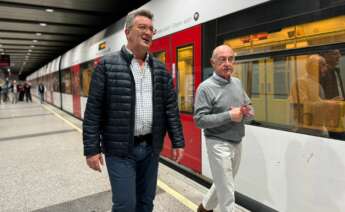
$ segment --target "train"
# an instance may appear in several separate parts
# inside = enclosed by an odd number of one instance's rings
[[[222,44],[230,45],[236,53],[236,62],[234,75],[241,79],[244,88],[251,99],[256,115],[255,120],[245,126],[246,134],[243,140],[242,160],[236,180],[236,190],[238,195],[255,202],[262,211],[287,211],[291,212],[320,211],[345,211],[345,142],[342,136],[345,131],[345,110],[344,93],[342,98],[326,99],[319,98],[302,102],[302,91],[294,98],[292,94],[293,88],[299,84],[299,79],[307,76],[309,72],[307,66],[310,55],[324,55],[331,51],[338,52],[336,67],[340,71],[336,82],[345,81],[345,1],[333,0],[248,0],[244,1],[236,0],[152,0],[141,7],[151,10],[154,15],[154,25],[157,30],[150,51],[153,55],[166,64],[166,68],[173,78],[178,98],[178,104],[186,142],[185,156],[178,166],[206,179],[212,179],[202,130],[198,129],[193,120],[193,107],[196,89],[201,82],[209,77],[213,71],[209,61],[215,46]],[[58,57],[27,77],[32,84],[33,91],[40,82],[46,86],[45,101],[83,120],[92,73],[102,57],[120,49],[126,42],[124,31],[124,17],[64,54]],[[165,160],[169,161],[171,147],[167,137],[161,155]],[[320,91],[316,88],[311,90],[319,95]],[[332,133],[341,136],[335,138]]]

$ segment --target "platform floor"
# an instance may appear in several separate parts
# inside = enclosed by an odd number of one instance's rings
[[[0,212],[25,212],[29,211],[42,212],[98,212],[111,211],[111,193],[106,168],[100,173],[91,170],[86,165],[82,147],[81,121],[47,104],[40,104],[34,101],[34,103],[0,104]],[[159,179],[154,212],[185,212],[196,211],[196,207],[201,201],[207,189],[160,163],[159,172]],[[236,211],[247,211],[239,206]]]

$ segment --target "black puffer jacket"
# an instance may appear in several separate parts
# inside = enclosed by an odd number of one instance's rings
[[[107,155],[113,155],[122,157],[126,157],[132,150],[134,141],[135,103],[136,99],[135,90],[135,82],[130,67],[132,56],[124,47],[120,51],[103,58],[93,74],[84,117],[83,128],[84,155],[88,156],[97,154],[102,151]],[[166,72],[165,65],[150,55],[148,60],[152,75],[153,105],[153,124],[152,122],[153,146],[154,150],[157,154],[161,151],[165,134],[167,130],[174,148],[184,147],[184,141],[182,127],[180,121],[175,92],[170,75]]]

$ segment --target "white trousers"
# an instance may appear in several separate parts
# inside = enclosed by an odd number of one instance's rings
[[[234,179],[239,167],[241,158],[241,143],[237,144],[219,140],[211,138],[206,138],[206,145],[213,181],[212,186],[204,198],[202,203],[206,210],[210,210],[215,209],[219,203],[219,208],[221,212],[235,212],[235,186]]]

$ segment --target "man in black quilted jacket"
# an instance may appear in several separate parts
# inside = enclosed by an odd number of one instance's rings
[[[164,135],[168,132],[173,148],[173,159],[179,162],[183,155],[184,141],[175,92],[170,75],[165,71],[165,65],[154,58],[148,52],[155,31],[152,22],[153,16],[151,12],[146,10],[137,10],[128,15],[126,21],[125,32],[128,44],[119,51],[104,57],[97,66],[92,78],[83,124],[83,133],[84,153],[88,165],[92,170],[101,171],[103,160],[101,153],[105,155],[112,190],[113,212],[148,212],[153,210],[153,202],[155,195],[157,179],[159,154],[163,145]]]

